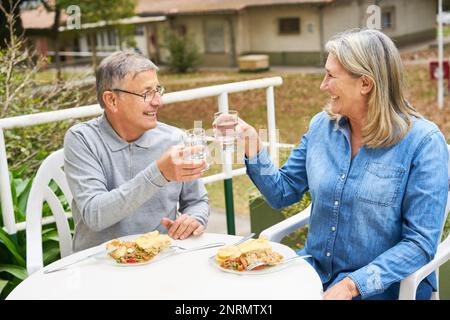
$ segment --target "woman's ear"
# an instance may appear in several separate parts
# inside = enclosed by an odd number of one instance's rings
[[[112,112],[116,112],[117,110],[117,100],[113,92],[111,91],[104,91],[102,95],[103,101],[105,105],[105,108]]]
[[[373,88],[374,84],[372,79],[368,77],[363,75],[360,79],[361,81],[361,93],[362,95],[366,95],[370,93]]]

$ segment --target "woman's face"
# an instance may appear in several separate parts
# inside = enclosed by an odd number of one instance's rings
[[[366,105],[366,101],[365,96],[361,94],[362,84],[359,76],[356,78],[345,69],[334,55],[330,53],[328,56],[327,61],[325,66],[326,74],[321,84],[320,89],[330,94],[330,102],[331,110],[333,113],[342,115],[351,118],[354,116],[360,115],[365,109]]]

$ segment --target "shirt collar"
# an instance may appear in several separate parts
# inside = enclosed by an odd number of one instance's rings
[[[121,138],[115,131],[112,127],[107,118],[105,112],[99,119],[99,127],[102,133],[102,135],[105,141],[108,145],[112,151],[118,151],[128,146],[130,144],[129,143]]]
[[[99,127],[105,140],[105,141],[113,152],[121,150],[129,146],[130,144],[119,136],[116,132],[112,127],[105,114],[103,114],[99,119]],[[144,148],[149,148],[151,145],[151,134],[152,136],[151,130],[148,130],[135,141],[133,143],[138,146]]]

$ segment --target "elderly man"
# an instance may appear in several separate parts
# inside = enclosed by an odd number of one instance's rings
[[[162,104],[161,97],[165,90],[158,82],[156,65],[140,54],[129,52],[117,52],[102,60],[96,74],[97,98],[104,111],[102,116],[76,125],[69,129],[65,136],[64,146],[65,162],[64,168],[73,197],[72,210],[75,223],[74,250],[77,251],[103,243],[113,238],[156,230],[169,234],[173,239],[184,239],[192,235],[200,235],[206,226],[209,214],[208,196],[202,182],[198,180],[205,165],[204,161],[192,161],[184,160],[188,154],[197,151],[177,146],[182,142],[182,131],[176,128],[157,121],[157,113]]]

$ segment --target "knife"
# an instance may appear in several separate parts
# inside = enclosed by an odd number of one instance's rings
[[[89,259],[98,256],[105,255],[103,254],[108,254],[117,249],[117,247],[113,247],[109,249],[102,249],[102,250],[84,257],[82,257],[68,263],[62,264],[64,265],[57,264],[57,266],[45,269],[43,272],[46,274],[51,273],[62,270],[70,266],[75,264]]]

